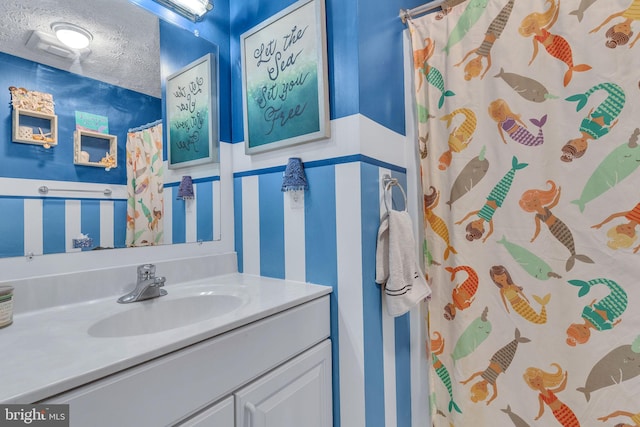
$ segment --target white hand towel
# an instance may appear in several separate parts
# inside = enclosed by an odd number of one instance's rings
[[[376,256],[376,283],[383,285],[383,294],[389,315],[396,317],[402,315],[410,310],[415,305],[431,294],[431,290],[418,264],[415,253],[415,243],[411,218],[407,211],[397,211],[391,210],[382,218],[378,233]]]

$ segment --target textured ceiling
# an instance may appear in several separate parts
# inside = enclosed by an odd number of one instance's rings
[[[39,0],[35,1],[15,0],[1,0],[0,7],[0,51],[74,73],[157,97],[161,96],[159,44],[159,27],[157,17],[126,0]],[[93,36],[90,54],[80,60],[64,59],[36,48],[29,48],[26,44],[35,29],[52,34],[51,23],[61,21],[76,24],[88,30]]]

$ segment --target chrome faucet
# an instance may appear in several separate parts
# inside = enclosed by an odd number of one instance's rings
[[[137,283],[134,290],[118,299],[118,303],[130,303],[167,295],[167,291],[159,288],[164,286],[166,280],[165,277],[156,277],[155,274],[156,266],[152,264],[145,264],[137,267]]]

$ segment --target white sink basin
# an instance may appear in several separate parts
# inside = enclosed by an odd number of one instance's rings
[[[170,330],[200,322],[227,314],[239,308],[244,302],[244,298],[238,295],[220,294],[209,292],[203,292],[196,295],[191,295],[180,297],[170,297],[166,296],[140,302],[130,303],[130,308],[100,320],[93,324],[88,330],[89,335],[96,337],[124,337],[155,333]]]

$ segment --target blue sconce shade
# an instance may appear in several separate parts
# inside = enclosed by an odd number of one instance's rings
[[[300,158],[289,158],[283,177],[283,182],[281,190],[282,192],[291,191],[299,191],[308,190],[308,185],[303,164]]]
[[[180,200],[195,199],[194,192],[192,178],[191,176],[183,176],[180,184],[178,188],[178,193],[176,199]]]

